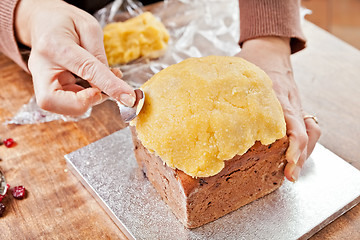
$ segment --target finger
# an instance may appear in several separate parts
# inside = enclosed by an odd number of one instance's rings
[[[112,68],[110,69],[115,75],[116,76],[119,78],[122,78],[123,75],[120,69],[118,68]]]
[[[62,71],[64,72],[60,72],[57,76],[57,79],[63,90],[68,91],[78,92],[87,88],[91,86],[87,81],[82,80],[82,82],[78,82],[79,78],[76,78],[71,72],[67,71]],[[86,85],[83,84],[85,83]]]
[[[62,86],[62,90],[67,91],[78,92],[84,90],[85,88],[79,85],[75,84],[70,84]]]
[[[316,144],[316,143],[320,137],[321,133],[321,130],[318,124],[312,118],[308,118],[304,120],[308,137],[307,153],[307,157],[309,157],[311,154]]]
[[[60,114],[76,116],[84,114],[91,106],[98,104],[103,101],[101,92],[97,89],[93,88],[89,88],[80,90],[78,86],[73,86],[73,88],[69,87],[64,89],[50,89],[44,94],[40,94],[36,96],[37,102],[40,107],[45,110]]]
[[[63,71],[58,74],[58,80],[60,84],[61,85],[65,85],[72,84],[76,83],[76,79],[74,75],[71,72],[67,71]]]
[[[298,164],[296,164],[292,162],[287,163],[287,164],[285,167],[284,172],[285,176],[289,181],[294,182],[298,180],[301,170],[307,158],[307,151],[303,151],[297,163]]]
[[[289,140],[289,146],[287,151],[286,154],[287,161],[296,164],[299,160],[301,155],[305,150],[307,146],[308,141],[308,137],[306,131],[305,126],[302,119],[293,115],[288,115],[288,114],[284,116],[286,121],[287,127],[287,133]]]
[[[60,114],[69,115],[73,115],[75,116],[84,114],[91,106],[98,104],[102,99],[101,92],[97,89],[92,88],[88,88],[77,92],[61,90],[56,90],[49,93],[46,99],[47,102],[43,103],[43,106],[50,106],[52,111]]]
[[[306,148],[301,155],[297,164],[297,166],[301,169],[305,163],[307,159],[307,148]]]
[[[84,88],[76,84],[72,84],[74,85],[69,85],[63,86],[63,90],[66,91],[78,92],[84,90]],[[97,99],[92,100],[92,106],[100,104],[109,99],[110,98],[106,95],[102,93],[101,92],[101,96]]]
[[[295,180],[292,175],[297,165],[296,164],[292,162],[288,162],[285,167],[284,172],[285,177],[290,181],[293,182],[295,182]]]
[[[84,12],[84,14],[78,16],[79,20],[77,22],[75,17],[76,24],[75,22],[75,29],[77,32],[80,39],[79,44],[90,53],[94,56],[101,62],[107,66],[108,64],[104,47],[103,38],[103,32],[101,27],[98,21],[90,15]],[[87,37],[80,37],[85,36]]]
[[[84,113],[93,105],[98,103],[102,98],[100,90],[96,88],[91,88],[83,89],[82,87],[75,84],[71,84],[65,85],[65,90],[59,82],[57,78],[62,72],[59,70],[55,70],[48,66],[49,62],[35,54],[30,54],[29,64],[29,68],[32,73],[37,104],[44,110],[66,115],[80,115]]]
[[[63,49],[58,52],[60,53],[55,53],[54,57],[56,62],[66,69],[67,69],[78,76],[88,81],[103,91],[110,96],[114,98],[122,103],[127,106],[131,107],[134,105],[136,98],[135,94],[132,88],[126,83],[117,77],[111,72],[107,66],[102,63],[96,58],[84,49],[77,45],[73,43],[67,43],[69,44],[64,44]]]
[[[76,92],[72,91],[68,91],[60,89],[56,90],[51,90],[45,94],[36,97],[38,105],[43,109],[49,111],[60,114],[76,116],[84,114],[90,107],[97,104],[102,101],[101,91],[100,93],[99,90],[92,88],[88,88]]]

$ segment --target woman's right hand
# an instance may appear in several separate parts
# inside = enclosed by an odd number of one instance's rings
[[[103,101],[102,91],[127,106],[132,107],[135,101],[135,94],[132,88],[120,79],[122,73],[118,70],[111,71],[108,66],[103,43],[103,32],[97,20],[89,14],[61,0],[21,0],[16,8],[15,17],[15,29],[17,40],[31,49],[28,66],[33,78],[35,94],[38,105],[45,110],[67,115],[80,115],[86,112],[88,108]],[[86,89],[76,84],[76,79],[74,75],[88,81],[92,87]]]

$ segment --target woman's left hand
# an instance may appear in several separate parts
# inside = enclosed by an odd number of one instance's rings
[[[314,120],[310,118],[304,119],[305,113],[302,108],[301,101],[298,89],[294,80],[290,57],[291,53],[290,46],[290,39],[278,37],[262,37],[245,41],[241,51],[237,56],[255,64],[265,71],[269,76],[273,82],[273,88],[283,109],[284,114],[287,127],[287,133],[290,142],[289,147],[286,153],[286,157],[288,162],[284,171],[287,179],[294,182],[298,179],[302,167],[306,160],[312,152],[321,134],[320,128]]]

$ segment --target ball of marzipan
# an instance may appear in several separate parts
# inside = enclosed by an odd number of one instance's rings
[[[162,22],[160,22],[156,17],[149,12],[144,12],[144,13],[128,20],[124,22],[117,22],[106,25],[104,29],[104,46],[108,62],[110,66],[120,64],[125,64],[140,57],[149,58],[157,58],[161,56],[165,53],[168,44],[169,34]]]
[[[225,161],[244,153],[258,140],[264,145],[270,144],[286,135],[286,126],[281,106],[272,88],[272,82],[265,72],[253,64],[239,57],[210,56],[200,58],[190,58],[167,68],[156,74],[141,87],[146,96],[145,104],[139,115],[131,124],[136,126],[138,137],[146,148],[161,158],[170,167],[179,169],[194,177],[206,177],[215,175],[223,169]]]

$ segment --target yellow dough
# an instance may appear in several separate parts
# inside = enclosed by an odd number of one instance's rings
[[[111,23],[105,26],[104,30],[104,46],[109,65],[124,64],[141,57],[152,58],[156,58],[160,56],[165,52],[169,38],[169,35],[163,24],[159,21],[149,12],[146,12],[138,16],[130,19],[124,22]]]
[[[191,58],[160,71],[141,87],[145,93],[146,99],[142,110],[138,116],[131,124],[136,126],[138,137],[147,149],[154,152],[170,167],[179,169],[194,177],[202,177],[213,176],[222,170],[224,166],[224,161],[245,153],[256,141],[260,141],[264,145],[270,144],[286,135],[286,126],[281,106],[272,88],[272,81],[261,69],[241,58],[234,57],[210,56],[201,58]]]

